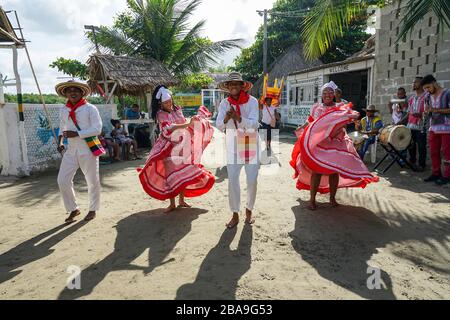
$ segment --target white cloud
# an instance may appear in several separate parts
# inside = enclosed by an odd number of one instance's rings
[[[89,55],[89,45],[84,35],[84,25],[111,25],[114,17],[119,13],[126,9],[126,0],[3,0],[2,7],[6,10],[17,10],[24,31],[25,37],[29,42],[28,46],[37,75],[43,92],[50,93],[54,91],[54,86],[58,78],[64,76],[48,66],[59,57],[71,58],[86,61]],[[262,22],[262,18],[255,12],[259,9],[271,8],[274,0],[231,0],[227,1],[213,0],[204,0],[194,16],[192,21],[207,20],[203,34],[214,41],[236,38],[243,38],[245,47],[250,45],[253,41],[257,31]],[[21,75],[23,86],[23,92],[37,92],[24,51],[20,49],[19,56],[19,71]],[[12,54],[10,50],[0,49],[0,72],[13,79]],[[233,50],[220,58],[227,64],[231,64],[240,50]],[[10,87],[5,92],[15,93],[15,89]],[[10,15],[11,19],[15,25],[15,19]]]

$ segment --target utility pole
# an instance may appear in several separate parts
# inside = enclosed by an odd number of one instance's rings
[[[268,50],[268,32],[267,28],[268,18],[268,12],[270,12],[266,9],[262,10],[264,11],[259,10],[257,11],[259,15],[264,17],[264,36],[263,55],[263,73],[264,75],[267,74],[268,70],[267,62]]]
[[[96,49],[96,51],[99,55],[100,52],[96,35],[96,30],[98,30],[98,27],[91,25],[85,25],[84,28],[86,30],[91,30],[93,33],[94,41]]]

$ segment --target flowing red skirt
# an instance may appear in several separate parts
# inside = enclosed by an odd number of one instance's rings
[[[297,179],[297,189],[302,190],[310,190],[311,175],[314,173],[323,175],[318,190],[319,193],[330,193],[329,180],[329,175],[338,173],[340,177],[338,188],[347,188],[356,187],[365,188],[367,184],[374,182],[378,182],[379,178],[370,172],[361,159],[355,149],[352,141],[345,132],[345,126],[350,123],[358,115],[348,106],[341,106],[332,108],[316,120],[310,119],[310,124],[306,128],[297,131],[298,140],[294,147],[290,164],[295,170],[294,178]]]
[[[152,149],[145,166],[143,169],[138,169],[140,181],[146,193],[152,197],[159,200],[166,200],[175,197],[184,191],[184,197],[198,197],[208,192],[213,186],[215,182],[215,176],[200,164],[201,156],[213,137],[214,130],[209,121],[202,116],[196,116],[199,120],[194,129],[176,130],[177,138],[171,137],[177,141],[175,143],[161,135]]]

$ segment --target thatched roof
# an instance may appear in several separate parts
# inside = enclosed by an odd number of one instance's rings
[[[0,5],[0,43],[2,44],[6,43],[7,44],[11,44],[22,45],[23,43],[22,41],[18,39],[18,38],[8,17],[2,7]]]
[[[180,83],[161,62],[153,59],[144,59],[131,57],[97,54],[93,54],[89,59],[87,63],[89,67],[89,83],[92,89],[98,93],[97,83],[104,81],[103,71],[108,81],[115,81],[118,85],[114,94],[142,95],[153,90],[158,85],[172,86]],[[110,82],[109,87],[111,91],[114,84]]]
[[[275,61],[269,68],[269,84],[273,83],[275,78],[280,79],[284,77],[287,78],[288,74],[294,71],[310,68],[315,66],[322,65],[322,61],[317,60],[310,62],[307,61],[303,54],[303,47],[301,43],[297,43],[289,48],[282,56],[275,60]],[[259,97],[262,92],[264,77],[260,77],[255,83],[251,91],[252,95]]]

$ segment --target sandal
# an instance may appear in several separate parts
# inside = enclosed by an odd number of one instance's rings
[[[71,223],[75,222],[75,218],[81,214],[81,211],[80,210],[76,210],[74,211],[70,214],[70,216],[64,221],[67,223]]]
[[[96,213],[94,212],[89,212],[87,216],[85,217],[84,221],[90,221],[95,219],[96,217]]]

